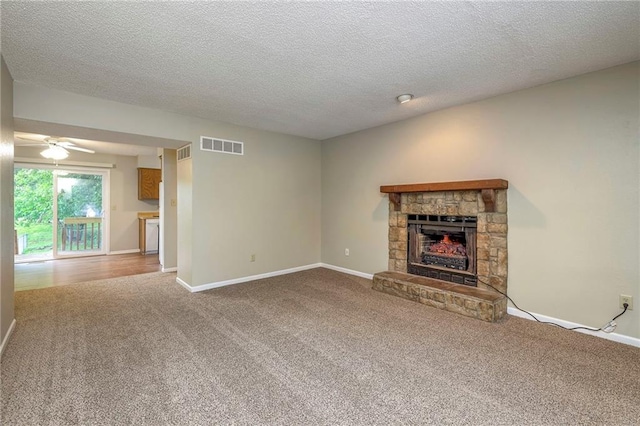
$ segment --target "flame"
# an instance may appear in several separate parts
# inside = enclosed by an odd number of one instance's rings
[[[463,244],[456,242],[452,241],[449,235],[445,234],[440,242],[437,243],[430,246],[427,250],[431,253],[435,253],[451,255],[459,255],[466,256],[466,250]]]

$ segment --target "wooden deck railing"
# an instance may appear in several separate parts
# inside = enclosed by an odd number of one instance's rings
[[[68,217],[63,219],[62,233],[61,238],[61,250],[64,251],[96,250],[101,248],[101,228],[103,219],[100,217]]]

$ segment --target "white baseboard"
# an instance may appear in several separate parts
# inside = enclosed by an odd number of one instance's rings
[[[185,288],[190,292],[193,292],[192,287],[186,282],[178,277],[176,277],[176,282]]]
[[[176,272],[178,268],[176,267],[172,267],[168,268],[162,267],[161,271],[164,273],[171,272]]]
[[[368,279],[372,279],[374,274],[370,274],[357,271],[348,269],[346,268],[335,266],[330,264],[320,263],[319,265],[324,268],[325,268],[352,275]]]
[[[196,286],[192,286],[179,278],[176,278],[176,281],[191,292],[198,292],[220,287],[252,281],[260,279],[268,278],[292,273],[316,268],[321,267],[321,263],[317,263],[288,269],[276,271],[250,276],[243,277],[234,279],[210,283],[200,285]]]
[[[640,347],[640,339],[616,333],[606,333],[602,331],[596,331],[598,332],[580,329],[578,330],[573,330],[581,333],[591,335],[613,341],[637,347]],[[552,322],[567,328],[580,327],[588,327],[584,325],[563,320],[532,312],[533,315],[537,317],[541,321]],[[520,311],[513,307],[508,307],[507,312],[508,314],[533,321],[536,321],[525,313]]]
[[[127,249],[127,250],[110,251],[110,252],[106,254],[110,255],[130,254],[132,253],[140,253],[140,249]]]
[[[0,345],[0,358],[4,352],[5,349],[11,336],[12,335],[16,325],[16,321],[14,318],[10,326],[6,335],[2,341]]]

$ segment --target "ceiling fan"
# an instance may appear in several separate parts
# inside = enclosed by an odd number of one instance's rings
[[[39,135],[39,137],[35,135],[31,136],[20,135],[16,135],[16,138],[27,143],[18,145],[29,145],[34,143],[48,147],[39,154],[46,158],[56,160],[61,160],[67,158],[69,154],[69,150],[71,150],[93,154],[96,151],[89,149],[77,146],[75,141],[69,138],[45,136]]]

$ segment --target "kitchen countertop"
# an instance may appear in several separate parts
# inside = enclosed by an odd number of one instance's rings
[[[159,212],[138,212],[138,218],[141,219],[150,219],[159,218]]]

